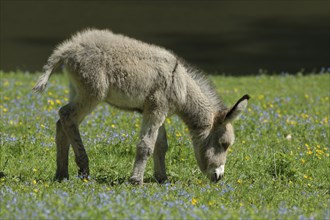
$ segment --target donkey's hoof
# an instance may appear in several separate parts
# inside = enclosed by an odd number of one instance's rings
[[[134,185],[143,185],[143,180],[139,179],[141,178],[136,177],[132,176],[134,177],[130,177],[129,182]]]
[[[82,180],[89,180],[90,178],[88,177],[91,177],[87,174],[78,174],[78,178],[80,178]]]
[[[165,183],[168,179],[166,175],[164,176],[165,175],[160,175],[154,174],[154,176],[156,180],[159,184],[161,184]]]
[[[59,175],[57,174],[55,175],[53,180],[58,182],[62,182],[64,180],[68,180],[69,178],[69,176],[67,175]]]
[[[78,172],[78,177],[83,180],[86,180],[84,179],[88,180],[89,178],[89,169],[87,168],[88,169],[80,170]]]

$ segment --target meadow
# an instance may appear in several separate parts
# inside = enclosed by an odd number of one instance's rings
[[[52,180],[55,173],[55,123],[58,118],[57,110],[68,101],[68,80],[63,74],[54,74],[44,95],[34,94],[31,90],[39,75],[19,72],[6,73],[0,72],[1,83],[0,124],[1,137],[0,154],[0,219],[7,219],[188,219],[330,219],[330,148],[330,74],[328,70],[320,73],[300,74],[261,75],[241,77],[221,76],[209,76],[224,101],[229,106],[246,93],[251,96],[248,109],[234,125],[236,133],[236,142],[229,150],[224,178],[217,184],[211,183],[198,169],[187,128],[176,115],[165,120],[170,148],[166,156],[167,172],[170,180],[160,186],[152,177],[152,159],[149,160],[145,174],[146,182],[143,186],[132,186],[128,182],[133,163],[141,118],[139,114],[121,111],[104,104],[100,105],[81,125],[81,132],[90,160],[91,177],[88,181],[77,178],[77,169],[71,149],[69,165],[70,180],[59,183]]]

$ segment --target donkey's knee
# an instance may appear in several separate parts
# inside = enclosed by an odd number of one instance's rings
[[[155,148],[146,142],[147,141],[142,140],[138,143],[137,148],[137,156],[142,159],[143,157],[143,159],[147,159],[149,156],[153,154],[154,149]]]
[[[68,104],[60,108],[58,112],[62,125],[66,123],[66,121],[67,121],[72,118],[74,111],[74,106],[72,104]]]

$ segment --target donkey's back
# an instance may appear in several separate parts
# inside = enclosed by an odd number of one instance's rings
[[[140,41],[121,35],[115,34],[107,30],[87,30],[73,36],[70,40],[66,41],[58,46],[48,60],[44,68],[45,73],[35,88],[35,90],[40,91],[44,90],[45,84],[54,68],[63,63],[68,70],[71,82],[73,84],[74,94],[89,96],[100,101],[105,101],[119,107],[137,109],[141,109],[144,101],[147,95],[156,90],[165,90],[170,87],[172,73],[175,69],[177,64],[177,59],[173,54],[162,48],[144,43]]]

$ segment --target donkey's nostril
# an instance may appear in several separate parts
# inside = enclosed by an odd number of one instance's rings
[[[213,180],[214,182],[218,182],[220,179],[221,181],[222,175],[217,173],[216,171],[213,175]]]
[[[213,179],[215,181],[213,182],[217,182],[219,178],[218,177],[217,173],[215,171]]]

